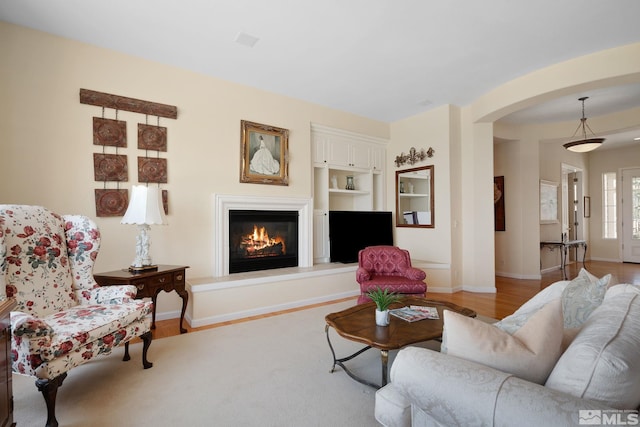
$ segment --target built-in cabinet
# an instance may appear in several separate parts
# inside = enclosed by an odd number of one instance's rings
[[[359,210],[368,211],[385,210],[385,158],[387,140],[319,125],[311,124],[311,134],[313,159],[314,201],[314,263],[325,263],[330,261],[329,244],[329,210]],[[348,189],[348,180],[353,183],[352,189]]]

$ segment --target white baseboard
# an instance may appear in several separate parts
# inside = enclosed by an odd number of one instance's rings
[[[495,275],[500,277],[504,277],[522,280],[540,280],[543,276],[540,274],[529,275],[517,274],[506,272],[502,272],[496,271]]]
[[[617,263],[621,263],[624,261],[620,259],[611,259],[595,257],[591,257],[590,260],[596,261],[607,262]]]
[[[187,312],[185,318],[191,327],[199,327],[229,321],[241,319],[254,316],[267,314],[296,308],[300,308],[316,304],[339,300],[360,295],[359,289],[338,294],[327,295],[320,297],[269,306],[254,309],[235,312],[222,315],[218,315],[197,319],[192,319]],[[178,315],[170,318],[180,317],[178,312]]]

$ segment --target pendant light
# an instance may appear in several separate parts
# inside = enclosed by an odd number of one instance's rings
[[[589,97],[582,97],[578,100],[582,102],[582,115],[581,122],[571,138],[575,137],[579,130],[582,129],[582,139],[572,141],[564,144],[564,148],[570,151],[581,153],[592,151],[599,147],[606,140],[603,138],[587,138],[586,129],[588,129],[594,137],[596,136],[586,122],[587,118],[585,117],[584,102]]]

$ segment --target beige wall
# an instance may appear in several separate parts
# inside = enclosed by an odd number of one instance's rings
[[[41,204],[59,212],[95,215],[93,191],[102,185],[93,181],[92,153],[100,150],[91,143],[91,117],[101,115],[101,109],[79,103],[79,88],[84,88],[178,106],[178,120],[161,119],[161,125],[168,127],[168,184],[170,212],[168,226],[152,227],[152,252],[155,262],[190,265],[188,279],[207,277],[213,274],[212,193],[312,197],[310,141],[310,122],[391,140],[387,154],[387,206],[393,210],[394,156],[413,147],[435,148],[436,228],[432,230],[397,230],[397,244],[410,247],[418,257],[433,262],[450,263],[451,269],[441,281],[450,281],[450,288],[493,292],[494,274],[506,252],[500,250],[496,259],[492,204],[494,161],[511,176],[516,166],[506,164],[515,160],[523,175],[507,181],[509,193],[537,194],[540,175],[529,163],[538,159],[540,141],[560,135],[538,135],[530,129],[510,129],[502,136],[493,121],[516,109],[575,91],[640,80],[640,44],[626,46],[575,59],[520,77],[487,93],[468,106],[447,106],[390,124],[375,121],[191,72],[0,22],[0,128],[2,132],[0,164],[0,202]],[[290,129],[290,185],[286,187],[239,183],[240,122],[244,119]],[[537,197],[523,197],[514,235],[508,237],[509,245],[522,245],[505,263],[506,271],[526,276],[539,269]],[[119,224],[118,218],[97,218],[103,234],[103,246],[96,267],[99,272],[129,265],[134,255],[135,228]],[[128,156],[130,172],[135,170],[135,125],[145,117],[122,111],[117,117],[128,122],[129,147],[120,151]],[[305,286],[304,281],[281,285],[282,299],[314,299],[318,293],[310,288],[290,297],[290,286]],[[493,156],[494,134],[503,139],[519,141],[519,147]],[[179,307],[179,298],[161,293],[158,311],[169,311]],[[269,295],[269,305],[275,288],[253,288],[252,298]],[[219,296],[229,305],[238,304],[241,298],[228,293]],[[340,291],[353,288],[353,282],[346,281]],[[138,180],[134,171],[125,189]],[[507,211],[507,228],[511,222],[511,213]],[[108,111],[106,116],[113,119],[114,111]]]

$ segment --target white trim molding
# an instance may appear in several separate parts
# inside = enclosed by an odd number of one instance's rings
[[[272,197],[214,194],[214,277],[229,276],[229,210],[263,210],[298,211],[299,216],[298,231],[298,267],[313,267],[313,237],[312,226],[313,200],[308,198]]]

